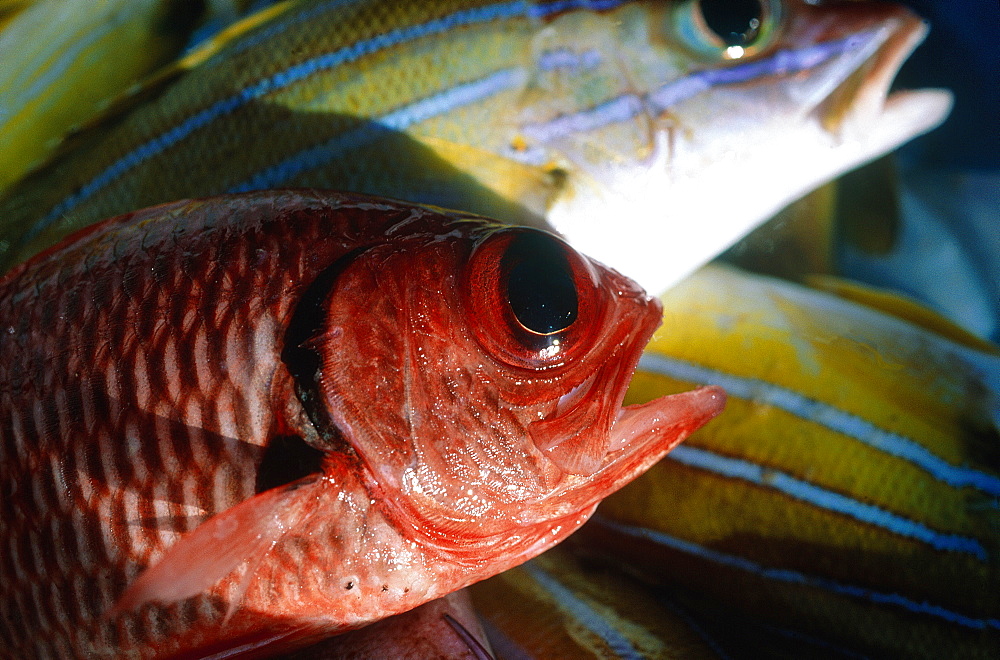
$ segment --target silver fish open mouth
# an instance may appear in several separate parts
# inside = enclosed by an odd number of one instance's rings
[[[647,155],[640,161],[626,157],[585,163],[588,176],[573,181],[573,193],[555,205],[546,219],[578,249],[628,275],[653,294],[662,292],[802,195],[850,170],[890,152],[941,123],[950,111],[953,96],[946,90],[891,91],[899,68],[925,37],[929,27],[911,11],[893,4],[854,2],[815,5],[789,0],[779,35],[764,51],[732,59],[724,66],[708,61],[641,94],[624,95],[616,103],[530,127],[524,133],[545,144],[569,144],[579,124],[591,129],[601,121],[646,127]]]
[[[918,16],[901,12],[896,16],[885,20],[881,25],[857,34],[850,41],[852,46],[823,66],[826,75],[818,76],[821,86],[831,90],[816,105],[814,111],[821,123],[827,130],[841,138],[851,138],[890,145],[931,129],[943,120],[951,108],[952,98],[948,91],[933,89],[892,91],[892,85],[901,67],[928,33],[928,27]],[[871,157],[878,155],[872,146]]]

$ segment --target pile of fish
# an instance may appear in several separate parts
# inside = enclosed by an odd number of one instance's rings
[[[58,657],[621,657],[731,657],[859,654],[987,657],[1000,646],[1000,444],[1000,351],[912,303],[832,278],[803,278],[808,287],[706,262],[806,192],[936,126],[948,114],[950,95],[938,90],[887,93],[897,70],[927,31],[918,17],[895,4],[790,0],[313,1],[218,2],[36,0],[0,4],[0,313],[4,361],[0,371],[0,655]]]

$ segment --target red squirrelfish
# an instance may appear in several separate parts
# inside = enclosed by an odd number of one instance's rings
[[[560,541],[585,522],[601,499],[631,480],[722,409],[725,394],[711,387],[621,409],[622,398],[640,353],[661,319],[660,305],[629,280],[539,230],[506,227],[481,218],[361,196],[305,191],[273,191],[168,204],[111,219],[73,236],[13,269],[0,283],[0,611],[0,648],[11,657],[164,657],[285,651],[404,611],[517,565]]]

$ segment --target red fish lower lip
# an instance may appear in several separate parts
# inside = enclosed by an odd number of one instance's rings
[[[555,502],[568,513],[581,510],[585,505],[595,504],[635,479],[696,430],[723,411],[726,401],[726,394],[722,388],[712,386],[659,398],[649,402],[621,408],[610,431],[610,447],[603,456],[600,467],[583,479],[575,478],[568,480],[560,492],[549,497],[545,506],[552,508]]]
[[[628,406],[621,409],[612,429],[610,451],[614,452],[628,448],[635,452],[635,447],[628,447],[635,442],[647,442],[652,440],[664,430],[678,427],[682,424],[697,428],[719,414],[725,406],[726,394],[722,388],[711,386],[660,398],[647,403]],[[679,439],[669,447],[679,443]]]
[[[595,475],[595,497],[599,500],[616,491],[639,476],[695,431],[723,411],[726,401],[726,394],[720,387],[711,386],[655,399],[648,403],[629,406],[622,409],[611,431],[610,439],[611,445],[601,476]]]

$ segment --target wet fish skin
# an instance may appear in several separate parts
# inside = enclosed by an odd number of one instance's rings
[[[494,261],[530,230],[502,228],[476,218],[358,196],[278,191],[166,205],[117,218],[80,233],[17,268],[0,281],[0,384],[0,536],[8,541],[0,553],[0,640],[18,655],[159,657],[237,648],[287,649],[400,612],[522,562],[562,539],[583,523],[601,498],[634,477],[722,408],[723,394],[711,388],[623,410],[619,404],[643,345],[659,322],[659,305],[623,277],[564,248],[578,294],[580,318],[563,331],[559,350],[510,345],[496,314],[483,321],[468,311],[488,299]],[[287,457],[289,441],[308,467],[274,484],[264,478]]]
[[[289,655],[285,660],[364,660],[374,658],[392,658],[400,660],[423,660],[427,658],[445,658],[449,660],[490,660],[494,659],[467,590],[461,590],[404,613],[355,631],[334,637]]]

